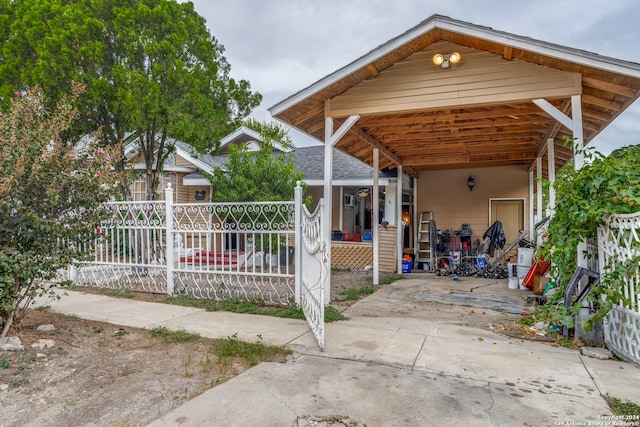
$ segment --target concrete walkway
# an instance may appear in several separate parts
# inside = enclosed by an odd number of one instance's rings
[[[506,289],[506,282],[480,279],[453,281],[449,278],[417,275],[413,278],[382,287],[377,292],[352,306],[343,313],[351,319],[326,325],[326,352],[320,352],[304,321],[261,316],[216,312],[67,291],[62,300],[46,302],[56,311],[88,319],[141,328],[164,326],[174,329],[182,328],[212,338],[225,338],[236,333],[240,339],[252,341],[259,335],[269,344],[286,345],[294,349],[296,357],[286,363],[263,363],[208,391],[154,422],[151,426],[287,426],[298,425],[297,417],[340,415],[369,426],[547,426],[605,422],[601,417],[612,415],[602,395],[607,394],[640,404],[640,368],[621,361],[590,359],[573,350],[544,343],[506,337],[490,329],[499,322],[515,316],[495,307],[496,302],[515,309],[523,291]],[[457,305],[448,303],[450,297]]]

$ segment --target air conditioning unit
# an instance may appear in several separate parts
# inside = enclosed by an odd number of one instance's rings
[[[344,198],[344,203],[345,207],[355,207],[356,205],[356,197],[353,195],[345,195]]]

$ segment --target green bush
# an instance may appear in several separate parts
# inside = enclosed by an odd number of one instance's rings
[[[567,164],[558,174],[554,186],[557,201],[554,214],[548,229],[548,239],[540,255],[552,262],[551,277],[558,289],[547,305],[538,307],[535,314],[537,318],[554,323],[573,326],[571,313],[568,313],[562,302],[566,288],[577,267],[578,245],[588,239],[596,236],[598,227],[603,225],[603,215],[634,213],[640,211],[640,145],[622,147],[606,157],[598,152],[587,149],[583,150],[587,164],[576,172],[572,163]],[[585,326],[588,331],[591,324],[605,316],[612,304],[624,299],[621,287],[620,273],[626,270],[621,266],[616,277],[602,276],[600,284],[588,297],[596,303],[599,309]]]

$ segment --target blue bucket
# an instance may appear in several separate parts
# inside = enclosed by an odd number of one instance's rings
[[[403,274],[407,273],[411,273],[412,267],[412,262],[410,261],[404,261],[403,259],[402,264],[402,272]]]
[[[483,255],[483,257],[480,257],[476,258],[476,262],[480,270],[480,271],[484,271],[486,263],[486,259]]]

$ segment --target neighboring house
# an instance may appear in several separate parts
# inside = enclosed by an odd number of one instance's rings
[[[246,127],[242,126],[221,141],[220,154],[215,156],[197,153],[194,148],[184,142],[169,138],[166,144],[175,146],[174,152],[168,156],[163,166],[163,173],[160,181],[158,199],[163,199],[166,183],[171,183],[174,190],[174,201],[178,203],[188,203],[209,202],[211,198],[212,188],[204,173],[212,174],[216,167],[223,167],[228,158],[229,146],[246,144],[248,150],[259,150],[262,142],[260,133]],[[365,247],[370,246],[371,223],[377,223],[383,220],[392,225],[395,224],[395,217],[390,218],[382,217],[377,222],[372,219],[373,210],[371,205],[372,177],[372,168],[363,162],[336,150],[334,154],[334,207],[333,224],[335,225],[336,239],[352,242],[365,242],[359,246]],[[314,209],[322,195],[323,178],[324,150],[322,146],[303,147],[292,149],[274,142],[274,154],[285,152],[294,152],[296,169],[304,174],[307,190],[307,195],[313,197],[310,209]],[[145,196],[146,182],[142,174],[145,169],[136,147],[136,139],[126,145],[125,152],[129,161],[141,174],[133,184],[133,200],[144,200]],[[381,204],[388,204],[388,211],[391,215],[395,214],[396,199],[395,192],[397,178],[395,171],[380,175],[379,183],[381,192]],[[367,250],[364,259],[351,260],[351,265],[341,265],[345,267],[361,268],[372,263],[370,250]],[[410,217],[409,195],[406,195],[406,217]],[[410,244],[411,233],[407,232],[406,246]]]
[[[261,138],[260,133],[243,126],[220,141],[220,154],[215,156],[198,153],[191,145],[172,138],[167,138],[166,146],[175,146],[175,151],[167,157],[163,166],[163,172],[158,189],[158,198],[161,199],[165,196],[163,190],[167,183],[171,183],[174,190],[174,198],[176,202],[183,203],[210,202],[211,196],[211,187],[209,181],[204,177],[203,173],[213,174],[215,167],[222,167],[228,159],[229,146],[246,144],[249,150],[260,150]],[[133,165],[134,169],[142,174],[146,169],[137,147],[136,138],[126,145],[125,152],[129,163]],[[140,175],[133,184],[133,194],[134,200],[144,200],[145,195],[146,183],[144,176]],[[275,152],[287,152],[291,150],[277,142],[273,144]]]

